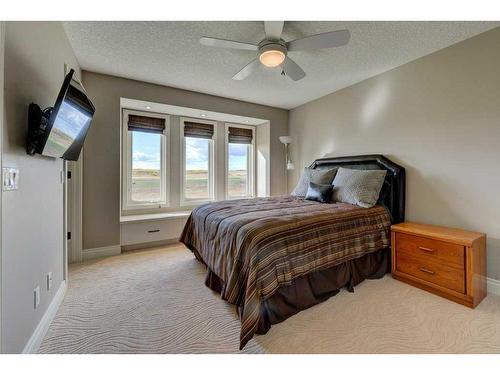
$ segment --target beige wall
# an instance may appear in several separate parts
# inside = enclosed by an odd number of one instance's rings
[[[348,155],[382,153],[407,169],[407,220],[460,227],[486,232],[488,236],[488,276],[500,280],[500,41],[500,27],[490,31],[350,87],[298,107],[290,112],[290,132],[295,141],[292,150],[293,160],[299,168],[291,176],[290,187],[296,183],[300,169],[325,154]]]
[[[76,69],[79,77],[80,69],[60,22],[6,22],[5,51],[5,80],[3,146],[3,165],[19,168],[19,189],[2,194],[2,305],[3,351],[8,352],[18,352],[22,351],[61,284],[63,279],[63,185],[60,181],[60,174],[63,169],[63,160],[39,156],[27,156],[25,149],[27,126],[27,110],[30,102],[35,102],[43,108],[54,104],[64,78],[64,62]],[[35,311],[33,305],[33,291],[38,284],[41,290],[41,304]],[[47,272],[53,272],[53,286],[49,292],[46,287],[46,276]]]
[[[180,106],[270,120],[271,176],[271,195],[284,193],[285,178],[284,171],[284,148],[277,137],[288,133],[288,111],[240,101],[121,78],[84,71],[83,76],[83,83],[96,108],[96,114],[85,144],[84,160],[83,223],[83,247],[86,249],[120,244],[120,226],[119,222],[120,198],[120,97]],[[179,135],[172,134],[172,139],[178,139]],[[172,152],[178,152],[178,148],[172,147]],[[175,192],[178,187],[172,186],[171,191]],[[178,173],[173,167],[171,173]]]

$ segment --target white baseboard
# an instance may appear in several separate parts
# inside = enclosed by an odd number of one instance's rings
[[[488,294],[491,294],[500,295],[500,280],[493,279],[491,278],[487,278],[487,290]]]
[[[50,325],[58,310],[64,298],[67,287],[67,284],[65,280],[63,280],[50,304],[45,312],[43,316],[22,352],[24,354],[32,354],[37,353],[43,339],[48,330]]]
[[[97,258],[105,257],[109,256],[118,255],[121,253],[121,246],[119,245],[114,245],[110,246],[96,248],[84,249],[82,251],[82,260],[84,261]]]

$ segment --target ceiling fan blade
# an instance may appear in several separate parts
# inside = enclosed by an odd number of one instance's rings
[[[348,43],[350,39],[350,34],[349,30],[340,30],[336,31],[333,31],[306,37],[285,43],[288,51],[298,51],[318,49],[336,47],[342,46]]]
[[[242,69],[231,78],[234,80],[243,80],[253,73],[260,65],[260,62],[258,58],[256,58],[249,63]]]
[[[284,73],[294,81],[298,81],[306,76],[306,74],[299,65],[296,64],[293,60],[288,57],[287,56],[283,67],[283,69]]]
[[[258,50],[258,46],[250,43],[235,41],[215,38],[207,37],[203,37],[199,40],[202,45],[213,47],[244,50],[256,51]]]
[[[264,25],[265,29],[266,39],[274,40],[279,41],[281,37],[283,29],[284,23],[284,21],[264,21]]]

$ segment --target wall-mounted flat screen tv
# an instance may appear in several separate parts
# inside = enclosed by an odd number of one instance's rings
[[[77,80],[73,79],[74,70],[71,70],[66,76],[56,101],[54,107],[42,111],[40,115],[36,116],[37,109],[31,106],[39,107],[35,104],[30,105],[30,120],[31,142],[28,139],[28,153],[32,154],[36,152],[46,156],[55,157],[74,161],[78,160],[84,141],[91,124],[95,111],[93,104],[87,96],[83,87]]]

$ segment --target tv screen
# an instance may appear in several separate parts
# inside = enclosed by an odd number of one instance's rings
[[[77,81],[72,78],[74,72],[72,69],[65,79],[59,94],[55,105],[50,115],[46,132],[46,140],[41,153],[43,155],[61,158],[74,161],[78,160],[79,155],[92,120],[95,110],[94,106],[88,98],[82,85]]]

